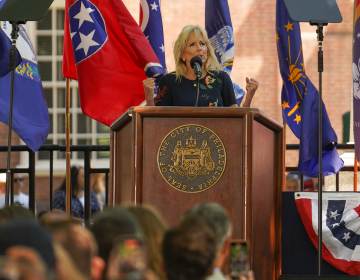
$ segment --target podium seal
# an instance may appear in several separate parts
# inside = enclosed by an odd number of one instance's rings
[[[190,193],[194,193],[204,191],[215,185],[219,180],[225,170],[226,162],[226,153],[224,145],[219,136],[213,131],[207,127],[195,124],[187,124],[178,127],[169,132],[162,141],[159,147],[157,155],[157,162],[160,173],[166,182],[172,187],[179,191]]]

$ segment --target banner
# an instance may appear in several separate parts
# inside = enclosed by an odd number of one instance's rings
[[[351,275],[360,275],[360,193],[323,193],[322,212],[322,228],[323,232],[322,236],[323,244],[322,253],[325,260],[339,270]],[[317,193],[304,192],[302,193],[295,193],[295,203],[301,219],[307,233],[313,245],[317,248],[318,244],[318,206]]]

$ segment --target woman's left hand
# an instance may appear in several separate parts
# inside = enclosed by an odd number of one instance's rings
[[[243,106],[244,107],[250,107],[253,97],[255,93],[259,86],[259,82],[256,80],[255,79],[246,77],[246,93],[245,100]]]
[[[246,78],[246,90],[248,94],[250,94],[254,95],[254,94],[256,91],[259,85],[259,82],[256,80],[252,78]]]

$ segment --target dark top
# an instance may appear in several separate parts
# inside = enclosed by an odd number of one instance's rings
[[[66,203],[66,192],[63,190],[59,190],[54,193],[53,206],[54,209],[59,209],[65,211]],[[84,208],[79,198],[75,196],[71,196],[71,207],[72,215],[79,218],[84,218]],[[97,200],[96,195],[92,190],[90,193],[90,202],[91,214],[95,214],[96,212],[100,211],[100,208]]]
[[[200,80],[199,89],[199,95],[198,106],[201,107],[215,106],[222,107],[227,107],[236,104],[232,81],[226,72],[222,71],[210,71],[205,77]],[[180,80],[176,80],[175,72],[171,72],[162,77],[159,83],[159,90],[157,95],[154,100],[156,106],[195,106],[196,100],[197,88],[195,80],[190,80],[182,76]]]

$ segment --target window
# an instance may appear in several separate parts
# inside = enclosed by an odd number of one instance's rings
[[[64,26],[64,7],[54,6],[41,21],[37,22],[33,31],[38,57],[38,64],[43,83],[45,97],[47,101],[51,126],[46,144],[54,144],[65,145],[65,107],[66,87],[65,80],[62,75],[62,58]],[[70,85],[71,91],[71,145],[92,145],[96,144],[109,145],[109,128],[91,119],[83,114],[80,107],[80,103],[78,95],[77,81],[71,81]],[[92,160],[103,160],[104,166],[108,164],[109,152],[99,152],[97,153],[92,153]],[[64,168],[65,153],[59,152],[54,154],[55,167],[60,166]],[[49,152],[39,152],[36,160],[44,162],[44,169],[49,157]],[[72,162],[75,164],[77,160],[84,158],[82,153],[72,152]]]

